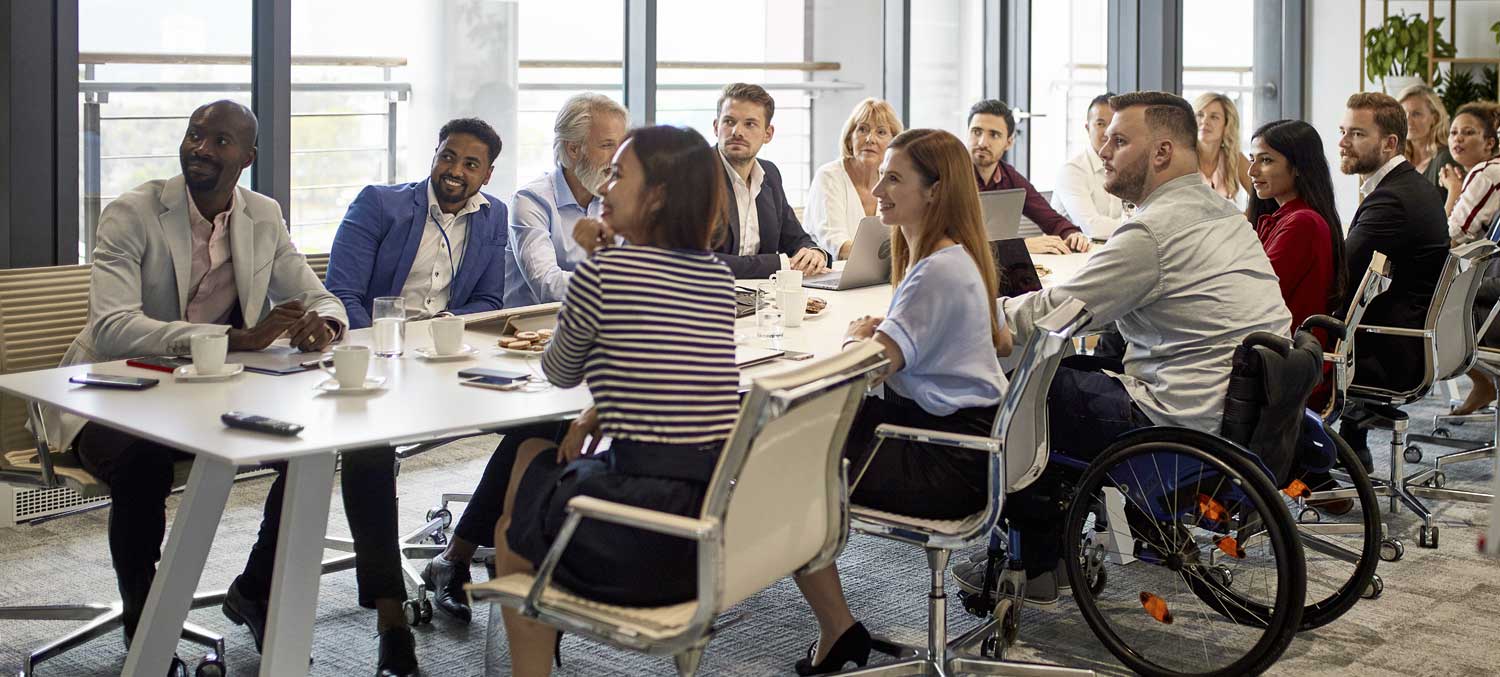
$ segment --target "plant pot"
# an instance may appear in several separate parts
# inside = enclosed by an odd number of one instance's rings
[[[1382,79],[1383,88],[1385,93],[1391,96],[1396,96],[1407,87],[1414,85],[1425,84],[1425,80],[1421,77],[1417,76],[1387,76]]]

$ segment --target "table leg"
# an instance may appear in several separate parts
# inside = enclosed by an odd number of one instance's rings
[[[166,674],[185,622],[232,485],[236,467],[205,455],[194,460],[186,488],[167,541],[164,558],[155,577],[123,671],[126,676],[143,675],[154,676]]]
[[[316,612],[323,545],[328,517],[335,463],[334,453],[325,453],[291,459],[289,463],[272,585],[267,629],[260,673],[264,677],[307,674]]]

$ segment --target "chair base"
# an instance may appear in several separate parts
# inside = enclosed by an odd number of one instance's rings
[[[38,665],[122,627],[123,606],[120,601],[107,604],[91,604],[5,607],[0,608],[0,620],[79,621],[85,621],[84,625],[33,650],[24,660],[19,675],[23,677],[33,676]],[[224,637],[190,622],[184,624],[182,634],[184,640],[209,649],[210,653],[205,656],[200,664],[219,663],[222,675],[222,661],[225,654]],[[222,603],[227,590],[194,595],[191,608],[195,609],[216,606]]]

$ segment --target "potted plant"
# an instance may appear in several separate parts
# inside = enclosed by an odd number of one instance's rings
[[[1424,82],[1428,67],[1428,22],[1420,15],[1403,14],[1387,17],[1383,23],[1365,33],[1366,76],[1371,81],[1381,81],[1386,92],[1394,95],[1407,86]],[[1456,52],[1454,46],[1442,37],[1440,27],[1445,18],[1437,17],[1431,22],[1435,39],[1434,51],[1437,57],[1452,57]]]

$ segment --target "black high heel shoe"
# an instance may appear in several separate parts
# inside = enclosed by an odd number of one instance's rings
[[[822,662],[813,664],[817,651],[817,642],[813,643],[809,648],[805,657],[797,662],[795,666],[796,673],[802,676],[832,673],[842,670],[847,663],[852,662],[859,667],[866,666],[871,649],[872,640],[870,635],[861,623],[856,623],[843,633],[834,644]]]

